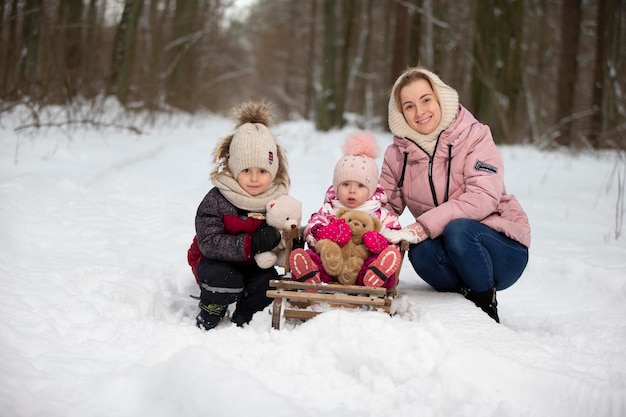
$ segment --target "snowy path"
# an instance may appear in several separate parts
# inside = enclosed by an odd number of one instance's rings
[[[189,294],[198,293],[186,261],[196,207],[208,189],[211,153],[217,140],[233,128],[228,119],[212,118],[171,128],[154,129],[149,136],[138,138],[124,134],[87,134],[71,142],[59,135],[21,141],[15,165],[15,137],[9,127],[0,130],[0,315],[0,416],[195,416],[199,415],[316,416],[625,416],[626,407],[626,237],[614,241],[617,185],[612,182],[614,157],[575,156],[559,153],[543,153],[528,147],[502,148],[507,165],[507,186],[528,211],[534,233],[529,266],[518,284],[499,294],[501,326],[457,294],[436,294],[416,277],[408,261],[404,263],[394,317],[374,312],[330,311],[304,324],[273,331],[268,312],[259,313],[244,331],[226,322],[207,334],[194,328],[195,305]],[[321,134],[302,121],[276,126],[279,140],[286,147],[291,164],[293,195],[304,203],[305,218],[319,206],[347,131]],[[391,139],[384,133],[377,134],[382,147]]]

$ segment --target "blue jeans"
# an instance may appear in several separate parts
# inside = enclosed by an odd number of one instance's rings
[[[520,277],[528,262],[528,248],[516,241],[476,221],[467,219],[458,219],[452,221],[446,226],[442,235],[434,239],[426,239],[418,244],[410,245],[408,257],[417,274],[437,291],[446,292],[455,292],[465,287],[477,292],[487,291],[495,286],[497,290],[503,290],[514,284]]]

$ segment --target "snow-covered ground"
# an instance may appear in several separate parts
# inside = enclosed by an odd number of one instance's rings
[[[213,331],[203,332],[195,328],[196,303],[189,295],[199,293],[185,257],[194,232],[194,211],[208,189],[212,152],[217,140],[233,131],[232,121],[217,116],[181,117],[176,125],[156,125],[140,138],[124,132],[78,132],[71,137],[53,132],[32,137],[14,134],[15,119],[4,113],[0,131],[0,416],[133,416],[447,416],[626,416],[626,237],[617,215],[620,194],[616,154],[576,155],[559,152],[542,152],[527,146],[503,147],[508,191],[516,195],[529,214],[533,239],[528,267],[518,283],[499,294],[501,324],[497,324],[460,295],[435,293],[418,278],[408,262],[403,266],[394,317],[378,312],[331,310],[303,324],[288,323],[284,330],[271,330],[269,309],[256,315],[250,325],[242,329],[226,321]],[[305,219],[320,206],[343,140],[354,128],[319,134],[308,122],[287,122],[273,128],[281,144],[288,150],[293,196],[303,201]],[[390,143],[390,134],[374,131],[382,149]],[[405,212],[403,224],[412,220]]]

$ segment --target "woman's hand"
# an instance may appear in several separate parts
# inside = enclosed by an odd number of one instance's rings
[[[382,232],[383,236],[390,242],[396,244],[403,240],[408,242],[412,244],[416,244],[428,238],[428,233],[419,221],[414,223],[399,230],[386,230]]]

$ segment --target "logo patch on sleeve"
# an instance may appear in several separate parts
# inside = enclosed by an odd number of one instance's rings
[[[483,162],[479,160],[477,160],[474,166],[474,169],[478,171],[483,171],[495,174],[497,174],[498,170],[498,168],[497,167]]]

